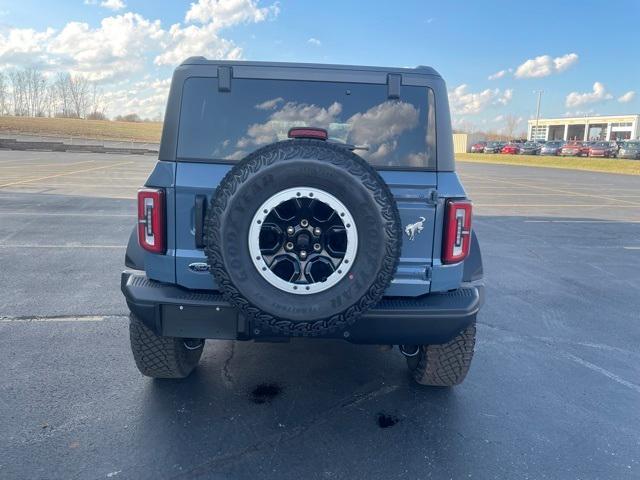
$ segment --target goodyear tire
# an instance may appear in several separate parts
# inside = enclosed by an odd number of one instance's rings
[[[320,141],[301,139],[276,143],[255,151],[231,169],[220,184],[211,202],[205,222],[205,251],[210,268],[226,298],[251,320],[254,328],[264,334],[273,333],[295,336],[311,336],[337,332],[346,329],[364,312],[380,300],[395,274],[400,255],[402,238],[399,214],[390,190],[378,173],[361,158],[344,147]]]
[[[416,356],[407,358],[407,364],[413,378],[419,384],[429,386],[451,387],[460,384],[465,378],[469,370],[473,356],[476,337],[476,326],[474,322],[450,341],[440,345],[420,345]]]
[[[171,337],[158,336],[133,314],[130,314],[130,322],[129,326],[131,350],[137,367],[142,374],[154,378],[168,378],[175,379],[187,377],[199,363],[204,347],[204,339],[187,339]]]

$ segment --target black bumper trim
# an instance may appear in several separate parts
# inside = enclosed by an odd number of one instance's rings
[[[480,283],[463,286],[455,291],[426,295],[414,298],[404,297],[386,297],[364,314],[346,330],[326,335],[322,338],[343,338],[353,343],[376,344],[435,344],[447,342],[474,321],[477,313],[483,303],[484,289]],[[188,290],[177,286],[149,280],[142,271],[124,271],[121,278],[121,289],[131,311],[158,335],[192,338],[207,338],[247,340],[251,339],[262,340],[273,337],[273,333],[255,333],[241,314],[218,293]]]

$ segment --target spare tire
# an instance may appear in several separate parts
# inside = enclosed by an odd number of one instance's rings
[[[222,180],[213,197],[205,221],[205,251],[210,268],[226,298],[252,321],[252,328],[263,334],[276,333],[288,335],[313,336],[345,330],[360,315],[380,300],[395,274],[401,250],[402,234],[399,213],[390,189],[374,169],[346,147],[317,140],[298,139],[275,143],[257,150],[235,165]]]

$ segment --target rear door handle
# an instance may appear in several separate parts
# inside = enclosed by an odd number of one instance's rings
[[[194,209],[195,217],[194,221],[195,233],[195,244],[196,248],[204,248],[204,225],[206,205],[206,195],[195,195],[195,205]]]

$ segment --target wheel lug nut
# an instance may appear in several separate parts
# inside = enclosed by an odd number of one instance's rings
[[[288,250],[292,250],[294,248],[294,244],[291,242],[287,242],[285,245],[285,249]]]
[[[307,219],[303,219],[300,221],[300,225],[304,228],[308,227],[309,225],[309,223]]]
[[[320,228],[319,227],[315,227],[313,231],[313,234],[317,237],[321,235],[321,233],[322,233]]]
[[[288,235],[293,235],[295,232],[295,230],[293,226],[288,226],[286,230]]]
[[[300,258],[304,260],[307,256],[307,252],[305,250],[301,250],[303,251],[300,251]]]
[[[322,248],[320,244],[319,243],[315,243],[313,247],[315,252],[320,252]]]

